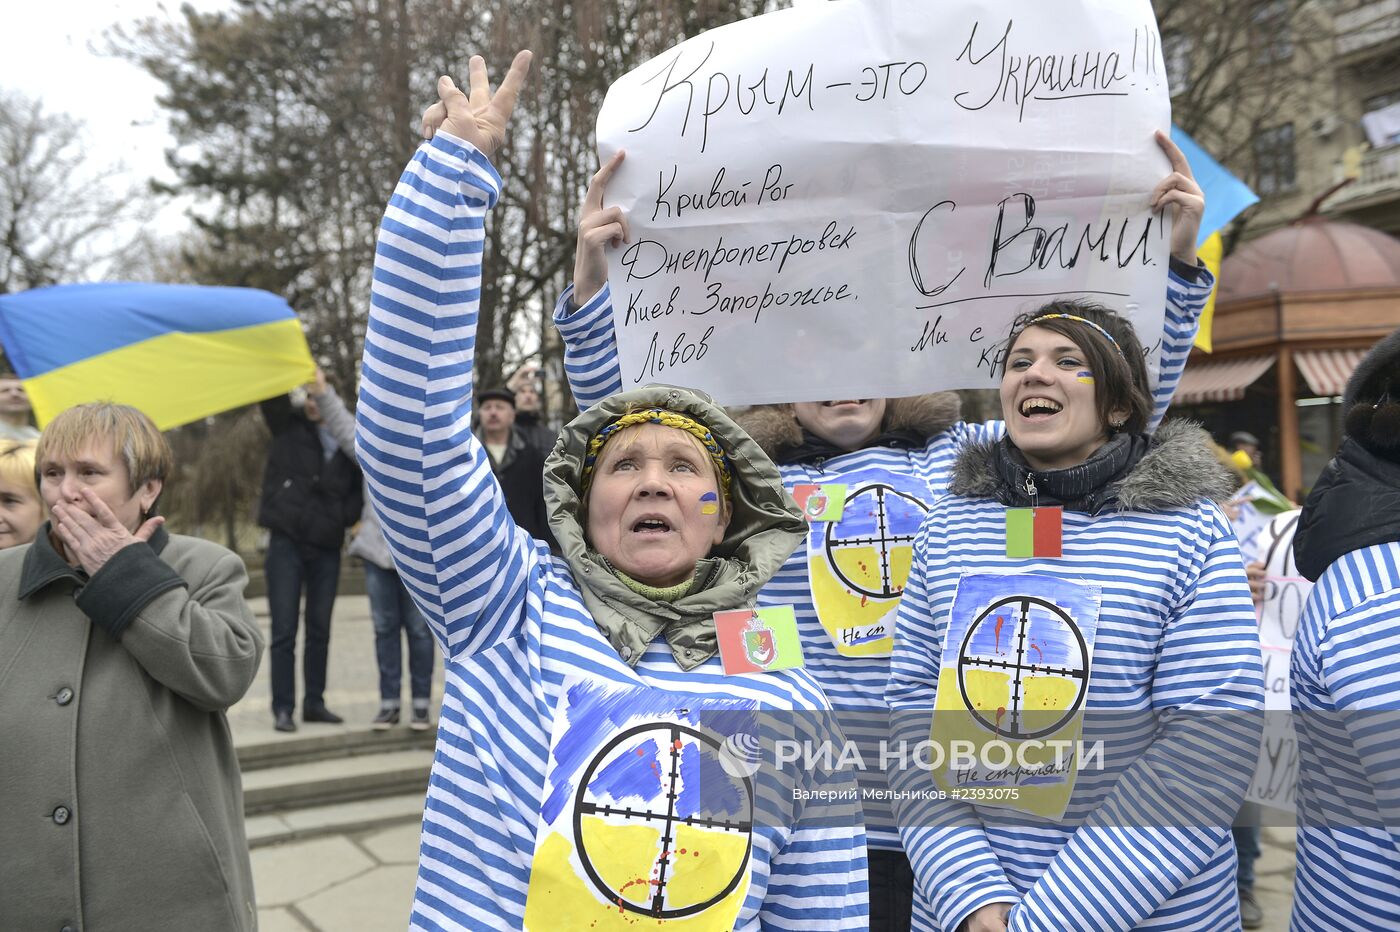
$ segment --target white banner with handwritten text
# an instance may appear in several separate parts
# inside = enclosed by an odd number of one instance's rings
[[[776,12],[702,33],[650,61],[612,85],[597,122],[600,156],[628,152],[605,197],[628,212],[632,241],[610,252],[610,274],[625,387],[659,381],[703,388],[727,404],[908,395],[936,389],[993,386],[1012,316],[1061,295],[1091,299],[1130,314],[1156,368],[1170,238],[1169,219],[1149,211],[1149,194],[1170,167],[1151,137],[1170,124],[1168,92],[1155,20],[1148,0],[1065,0],[1053,4],[904,0],[843,0]]]

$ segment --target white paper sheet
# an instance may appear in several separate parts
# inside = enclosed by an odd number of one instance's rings
[[[941,388],[993,387],[1010,320],[1058,295],[1089,298],[1130,314],[1156,368],[1170,238],[1170,220],[1149,210],[1149,193],[1170,168],[1151,135],[1170,124],[1168,92],[1156,25],[1148,0],[1075,0],[1050,4],[844,0],[780,11],[706,32],[651,60],[612,85],[597,122],[600,157],[624,147],[628,156],[609,186],[605,203],[625,208],[633,240],[609,255],[624,386],[669,382],[705,389],[726,404],[908,395]]]

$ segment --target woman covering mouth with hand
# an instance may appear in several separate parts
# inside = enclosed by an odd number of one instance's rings
[[[928,770],[892,772],[902,840],[938,928],[971,932],[1034,929],[1239,929],[1234,850],[1229,828],[1253,770],[1262,723],[1258,715],[1206,713],[1262,709],[1262,672],[1255,620],[1238,545],[1216,502],[1228,499],[1231,487],[1203,429],[1171,422],[1150,436],[1144,433],[1151,411],[1141,344],[1126,319],[1095,305],[1059,300],[1014,322],[1000,390],[1007,437],[964,448],[954,464],[948,495],[929,512],[914,545],[914,562],[899,610],[887,697],[902,737],[914,740],[937,736],[976,709],[986,740],[1030,741],[1041,731],[1107,741],[1106,764],[1058,779],[1058,791],[984,769],[971,785],[1005,791],[996,806],[958,800],[916,801],[899,793],[929,789]]]

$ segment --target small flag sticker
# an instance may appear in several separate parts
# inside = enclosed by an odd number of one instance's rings
[[[718,612],[714,614],[722,664],[726,675],[769,672],[800,667],[804,664],[794,611],[790,605],[763,608]]]
[[[1015,559],[1042,557],[1059,558],[1062,554],[1062,508],[1057,506],[1008,509],[1006,513],[1006,556]]]
[[[808,522],[836,522],[841,520],[844,510],[847,489],[845,485],[836,483],[818,484],[807,483],[795,485],[792,490],[793,497]]]

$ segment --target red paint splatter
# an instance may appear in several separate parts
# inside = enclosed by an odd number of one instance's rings
[[[995,734],[999,736],[1000,730],[1000,723],[1006,712],[1006,707],[998,707],[996,711],[995,726]]]
[[[868,595],[862,594],[860,602],[861,607],[863,608],[867,605],[868,601]]]
[[[997,652],[1000,653],[1000,634],[1005,621],[1005,616],[997,616],[994,629],[995,639],[995,647]]]
[[[1030,646],[1032,650],[1036,652],[1040,657],[1041,662],[1044,662],[1044,658],[1042,650],[1036,642],[1032,641]]]
[[[673,750],[680,750],[682,746],[682,743],[680,739],[676,739],[673,743]]]

